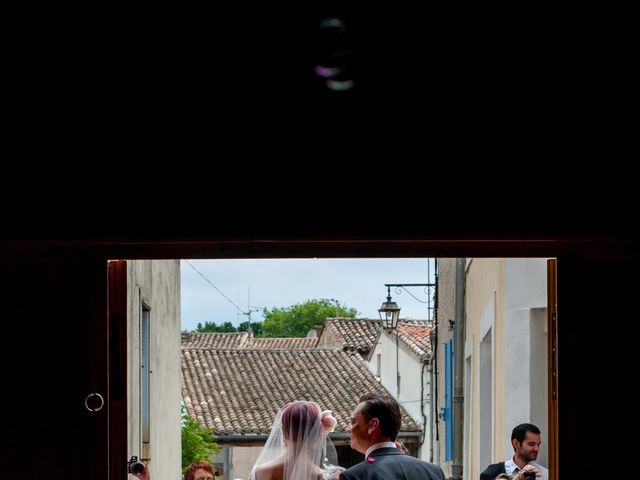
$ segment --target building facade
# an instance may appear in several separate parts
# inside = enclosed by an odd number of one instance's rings
[[[487,465],[510,458],[513,454],[510,437],[513,426],[522,423],[534,423],[542,431],[542,445],[538,458],[539,463],[546,466],[548,459],[546,446],[548,417],[547,396],[547,275],[545,259],[511,259],[467,258],[464,265],[462,301],[463,365],[457,366],[453,332],[456,319],[456,259],[444,259],[440,261],[438,357],[442,374],[439,379],[439,402],[443,407],[437,426],[440,440],[438,457],[445,471],[451,474],[454,458],[454,432],[456,419],[454,413],[454,384],[455,368],[461,368],[463,375],[463,457],[463,479],[475,479]]]
[[[127,318],[128,438],[127,448],[129,457],[135,455],[149,464],[155,480],[175,480],[181,477],[180,349],[180,279],[179,260],[136,260],[127,262]]]

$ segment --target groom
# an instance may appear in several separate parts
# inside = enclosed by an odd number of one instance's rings
[[[351,437],[351,448],[365,454],[364,461],[342,472],[339,479],[345,480],[445,480],[444,474],[440,467],[404,454],[396,448],[395,440],[401,424],[401,417],[399,405],[394,399],[374,393],[368,393],[360,398],[360,402],[352,412],[350,425],[347,429]]]

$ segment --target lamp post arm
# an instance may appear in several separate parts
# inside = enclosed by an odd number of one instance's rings
[[[431,305],[430,293],[429,289],[435,289],[436,285],[435,283],[407,283],[401,284],[383,284],[389,289],[394,286],[397,294],[399,294],[404,291],[417,301],[420,303],[425,304]],[[415,296],[415,295],[405,287],[424,287],[424,292],[427,298],[427,301],[424,301]]]

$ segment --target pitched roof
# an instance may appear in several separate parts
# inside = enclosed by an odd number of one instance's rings
[[[358,318],[328,318],[325,323],[325,329],[330,329],[334,335],[338,338],[344,350],[351,351],[355,351],[363,355],[369,353],[374,347],[381,330],[382,325],[380,319]]]
[[[202,348],[215,348],[219,349],[232,348],[241,348],[247,340],[248,336],[248,332],[234,332],[230,333],[208,332],[206,333],[189,333],[186,342],[182,345],[183,347]]]
[[[224,350],[183,348],[181,354],[182,376],[182,396],[189,415],[213,430],[216,435],[233,434],[269,434],[277,410],[288,402],[296,400],[312,400],[318,402],[321,408],[331,410],[338,422],[336,431],[343,432],[349,424],[351,412],[363,393],[370,391],[390,395],[367,369],[359,355],[350,354],[341,350],[322,350],[318,349],[281,351],[273,350]],[[418,431],[416,424],[403,409],[401,431]]]
[[[258,338],[252,337],[244,344],[244,348],[248,349],[265,350],[274,350],[283,349],[287,350],[298,349],[311,349],[315,348],[318,342],[318,337],[290,338],[268,338],[262,337]]]
[[[427,359],[431,354],[431,343],[430,339],[431,327],[430,323],[426,321],[409,321],[406,320],[398,322],[397,331],[399,336],[399,340],[415,353],[423,360]]]
[[[249,336],[247,332],[234,332],[230,333],[208,332],[206,333],[189,333],[187,338],[182,347],[195,348],[236,349],[301,349],[315,348],[319,338],[257,338]]]

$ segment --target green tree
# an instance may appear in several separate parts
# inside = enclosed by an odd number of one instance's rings
[[[208,332],[212,332],[217,331],[216,329],[218,328],[215,322],[211,322],[207,321],[203,324],[198,322],[195,332],[199,333]]]
[[[262,336],[263,330],[263,326],[262,322],[251,322],[251,326],[255,337],[259,337]],[[242,322],[238,325],[237,330],[239,332],[247,331],[248,326],[248,322],[246,321]]]
[[[189,416],[183,405],[182,410],[181,432],[182,448],[182,467],[183,469],[188,465],[196,461],[203,460],[208,461],[211,454],[220,452],[220,448],[216,442],[217,438],[210,429],[202,426],[194,419]]]
[[[221,324],[218,331],[226,333],[236,332],[236,329],[231,322],[228,321]]]
[[[357,313],[356,309],[347,307],[338,303],[337,307],[333,301],[327,299],[316,299],[312,300],[308,300],[303,303],[284,308],[275,307],[270,310],[265,308],[263,312],[262,333],[262,337],[305,337],[308,331],[317,324],[324,324],[327,317],[335,317],[336,315],[342,317],[355,317]]]
[[[208,332],[233,332],[240,331],[235,328],[232,323],[228,321],[218,325],[214,322],[207,321],[204,325],[198,322],[195,332],[199,333]]]

